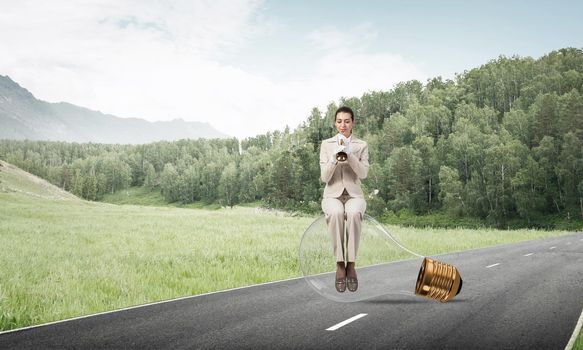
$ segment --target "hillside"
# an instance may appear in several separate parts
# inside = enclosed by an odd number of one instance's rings
[[[218,131],[207,123],[195,122],[188,122],[181,119],[175,119],[171,121],[151,122],[136,118],[122,118],[92,110],[64,102],[56,103],[50,103],[36,99],[34,95],[8,77],[0,75],[0,135],[0,139],[64,141],[71,142],[85,142],[138,144],[164,140],[169,141],[188,138],[225,138],[230,137]]]
[[[9,163],[0,160],[0,193],[19,193],[29,197],[46,199],[51,200],[59,200],[80,201],[80,199],[74,195],[55,186],[44,180],[34,175],[24,171]]]

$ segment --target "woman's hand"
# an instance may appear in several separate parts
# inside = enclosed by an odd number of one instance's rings
[[[345,152],[345,146],[343,145],[339,145],[333,152],[331,156],[330,161],[332,164],[336,164],[338,163],[337,158],[337,154],[341,152]]]
[[[350,143],[347,143],[344,145],[345,149],[344,147],[344,151],[346,154],[350,154],[351,152]]]

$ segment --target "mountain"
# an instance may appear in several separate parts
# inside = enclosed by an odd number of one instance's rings
[[[0,75],[0,139],[19,139],[81,142],[139,144],[163,140],[169,141],[188,138],[229,138],[229,136],[220,132],[207,123],[197,122],[188,122],[181,119],[175,119],[171,121],[150,122],[139,118],[122,118],[81,107],[65,102],[51,103],[36,99],[29,91],[22,87],[7,76]]]

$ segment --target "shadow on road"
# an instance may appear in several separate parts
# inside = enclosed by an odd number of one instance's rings
[[[378,298],[374,299],[361,301],[363,303],[372,304],[387,305],[410,304],[418,304],[431,303],[435,303],[435,301],[422,299],[420,298],[415,299],[411,298],[403,298],[397,299],[393,298],[389,299],[379,299]],[[463,298],[456,298],[446,303],[448,304],[455,303],[455,304],[460,303],[464,303],[468,301]]]

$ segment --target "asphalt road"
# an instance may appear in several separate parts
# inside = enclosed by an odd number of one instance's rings
[[[450,256],[441,256],[440,260],[452,263],[460,270],[464,282],[461,294],[446,304],[418,297],[402,295],[389,295],[353,303],[341,303],[327,300],[312,290],[302,278],[198,296],[15,331],[0,333],[0,349],[227,349],[287,349],[565,349],[583,307],[583,232],[561,237],[469,251]],[[341,323],[356,316],[360,317],[346,324]]]

